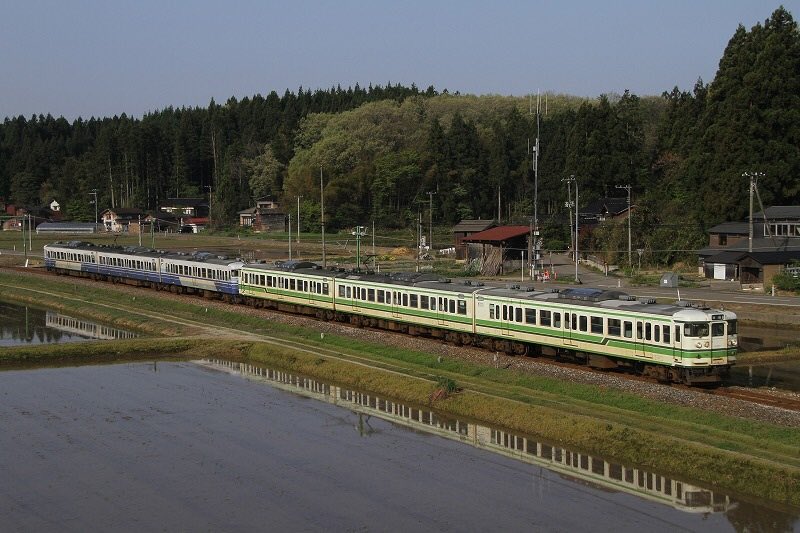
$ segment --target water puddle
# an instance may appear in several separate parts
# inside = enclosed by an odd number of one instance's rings
[[[775,523],[799,526],[798,515],[778,512],[760,503],[748,502],[700,485],[656,472],[620,464],[521,434],[482,424],[443,416],[428,408],[399,403],[383,397],[252,364],[206,358],[195,363],[245,377],[308,398],[342,407],[358,414],[358,432],[367,435],[372,429],[370,423],[373,417],[429,434],[436,435],[519,461],[541,467],[560,476],[564,480],[613,493],[626,493],[645,500],[665,505],[679,511],[705,517],[714,514],[725,515],[740,529],[743,516],[749,529],[770,531]]]
[[[136,333],[63,314],[55,311],[0,301],[0,346],[8,346],[52,344],[81,341],[94,339],[99,340],[122,339],[138,337]]]

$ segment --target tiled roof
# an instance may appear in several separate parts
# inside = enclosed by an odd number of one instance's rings
[[[483,231],[492,227],[495,226],[494,220],[478,219],[464,219],[454,226],[452,230],[454,232],[476,232]]]

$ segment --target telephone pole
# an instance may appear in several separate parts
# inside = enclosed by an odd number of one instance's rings
[[[432,237],[432,226],[433,204],[433,195],[437,194],[437,192],[433,191],[426,192],[429,196],[430,205],[429,214],[429,240],[428,245],[432,255],[433,254]]]
[[[296,196],[297,200],[297,243],[298,255],[299,255],[300,233],[300,200],[304,197],[300,195]]]
[[[748,248],[748,252],[752,252],[753,250],[754,223],[753,222],[753,198],[757,183],[758,178],[763,177],[765,173],[761,172],[752,172],[746,171],[741,175],[744,177],[749,178],[749,227]]]
[[[326,260],[325,237],[325,228],[324,205],[324,198],[323,175],[322,166],[320,169],[320,194],[321,216],[321,225],[322,247],[322,256],[323,268],[326,268]]]
[[[562,179],[562,181],[566,181],[569,187],[571,183],[575,182],[575,239],[574,243],[575,261],[575,282],[580,283],[578,270],[579,258],[579,209],[578,205],[579,199],[578,183],[574,174],[567,178]]]
[[[629,267],[632,266],[632,252],[631,229],[631,184],[625,185],[616,185],[615,187],[618,189],[623,189],[627,190],[628,226],[628,259]]]

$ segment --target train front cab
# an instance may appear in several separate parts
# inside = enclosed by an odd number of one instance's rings
[[[680,347],[680,354],[675,354],[675,361],[683,367],[685,372],[685,381],[689,383],[718,382],[726,376],[731,365],[735,364],[738,344],[736,315],[729,312],[720,311],[711,313],[703,317],[693,316],[689,321],[676,323],[681,334]]]

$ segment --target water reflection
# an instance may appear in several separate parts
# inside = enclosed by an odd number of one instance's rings
[[[724,513],[737,529],[776,530],[791,529],[797,518],[796,514],[785,513],[744,501],[735,501],[728,495],[665,475],[610,461],[527,436],[492,427],[442,416],[428,408],[408,405],[371,394],[344,388],[309,378],[251,364],[212,359],[197,363],[267,382],[277,388],[344,407],[358,414],[358,422],[355,428],[360,436],[368,437],[374,432],[368,421],[373,416],[424,432],[463,442],[479,448],[542,467],[559,474],[562,478],[608,491],[628,493],[652,501],[658,502],[688,513]]]
[[[45,310],[33,307],[0,302],[0,346],[50,344],[79,341],[90,339],[121,339],[137,337],[135,333],[76,318],[49,310]]]

